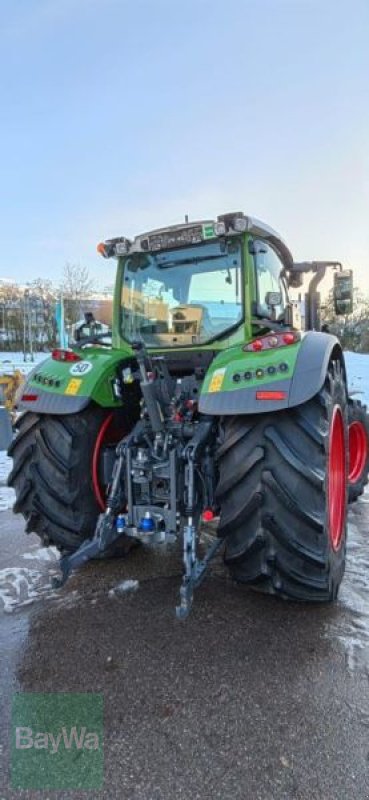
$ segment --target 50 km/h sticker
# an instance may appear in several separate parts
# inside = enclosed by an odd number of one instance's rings
[[[75,364],[71,367],[69,371],[71,375],[82,376],[86,375],[92,369],[93,365],[91,362],[87,361],[80,361]]]

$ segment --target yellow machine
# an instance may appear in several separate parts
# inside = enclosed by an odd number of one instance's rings
[[[17,390],[25,381],[25,375],[19,370],[15,370],[11,373],[0,374],[0,405],[3,405],[10,413],[13,409]]]

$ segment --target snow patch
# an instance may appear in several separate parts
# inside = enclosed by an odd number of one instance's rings
[[[6,613],[12,613],[16,608],[20,608],[30,604],[39,596],[40,581],[43,576],[39,571],[26,568],[13,567],[0,570],[0,600],[3,604],[3,611]]]
[[[369,669],[369,558],[367,550],[367,535],[362,525],[358,525],[351,507],[348,518],[347,556],[345,576],[341,586],[338,603],[351,613],[342,615],[333,615],[327,626],[326,632],[329,637],[333,635],[341,641],[345,648],[348,669],[352,672],[363,669],[367,674]]]
[[[0,451],[0,511],[4,511],[12,508],[15,500],[15,493],[13,489],[6,486],[8,476],[12,467],[12,459],[8,457],[6,451]]]
[[[349,392],[355,392],[354,397],[358,399],[369,406],[369,354],[362,354],[350,352],[345,352],[344,355],[348,378],[348,384]]]
[[[0,354],[0,374],[8,374],[18,370],[27,375],[35,366],[43,361],[50,356],[50,353],[34,353],[34,361],[29,361],[31,360],[24,361],[24,357],[22,352],[14,352],[2,351]]]
[[[6,487],[0,487],[0,511],[11,510],[14,504],[15,500],[15,494],[13,489]]]
[[[39,547],[33,552],[25,553],[21,556],[27,560],[33,560],[50,562],[50,561],[54,562],[59,561],[60,555],[56,547],[51,547],[47,548],[45,547]]]
[[[12,458],[8,457],[6,451],[0,449],[0,483],[6,483],[9,473],[12,467]]]
[[[108,595],[109,598],[113,598],[117,596],[120,596],[128,592],[132,592],[136,591],[139,587],[139,581],[132,579],[127,579],[117,584],[117,586],[109,590]]]

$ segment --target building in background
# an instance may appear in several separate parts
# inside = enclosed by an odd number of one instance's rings
[[[53,290],[50,284],[39,282],[32,284],[17,284],[9,278],[0,278],[0,350],[19,350],[32,355],[33,351],[47,349],[55,345],[57,332],[55,314],[57,305],[60,295],[57,290]],[[79,298],[78,308],[73,308],[75,319],[66,319],[67,327],[70,333],[77,320],[83,319],[86,313],[92,312],[96,320],[104,326],[103,330],[111,328],[113,303],[113,286],[109,286],[99,291],[89,293],[88,296]]]

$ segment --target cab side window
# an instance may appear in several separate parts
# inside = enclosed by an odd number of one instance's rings
[[[275,319],[279,319],[283,314],[287,301],[285,285],[282,275],[284,267],[283,263],[274,249],[264,241],[256,239],[253,243],[253,253],[256,275],[257,301],[257,314],[266,318],[271,317],[272,311],[271,307],[266,303],[268,292],[279,292],[281,296],[281,303],[274,308]]]

